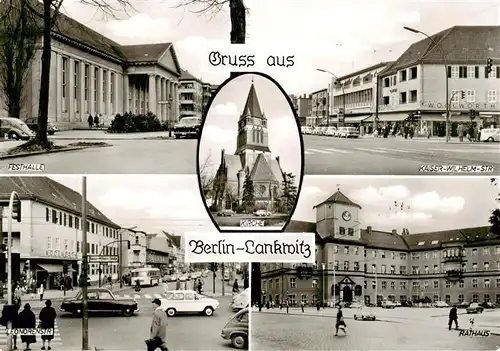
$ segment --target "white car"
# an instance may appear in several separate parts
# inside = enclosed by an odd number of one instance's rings
[[[360,320],[365,321],[365,320],[374,321],[376,320],[376,317],[371,308],[363,307],[357,310],[353,317],[355,321],[356,320]]]
[[[446,302],[442,301],[437,301],[433,303],[432,306],[438,308],[448,308],[449,306]]]
[[[271,216],[271,212],[264,210],[258,210],[254,212],[254,215],[263,217],[270,216]]]
[[[489,142],[500,142],[500,128],[485,128],[480,131],[480,141]]]
[[[212,316],[215,310],[217,310],[220,304],[218,300],[201,295],[192,290],[173,290],[163,294],[161,299],[160,297],[161,307],[170,318],[177,314],[202,313],[207,316]]]
[[[381,307],[387,309],[394,309],[396,307],[395,303],[394,303],[391,301],[387,300],[382,302]]]
[[[187,281],[189,279],[187,275],[185,274],[182,275],[177,278],[182,282]]]
[[[243,291],[243,292],[236,294],[234,294],[231,306],[234,312],[235,311],[236,311],[249,307],[250,297],[250,289],[248,288]]]
[[[359,131],[354,127],[340,127],[338,134],[339,137],[344,138],[358,138],[359,136]]]
[[[361,303],[357,302],[352,302],[354,303],[350,304],[349,308],[354,309],[359,309],[363,307]]]
[[[338,128],[334,127],[331,126],[326,129],[325,134],[327,136],[335,136],[337,129]]]

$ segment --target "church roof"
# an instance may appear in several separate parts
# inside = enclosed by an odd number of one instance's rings
[[[259,154],[255,162],[250,174],[250,178],[254,181],[271,181],[275,182],[280,180],[275,178],[276,177],[270,165],[266,159],[263,154]]]
[[[237,175],[239,171],[240,171],[242,167],[240,157],[236,155],[224,154],[224,160],[223,160],[227,169],[227,177],[229,182],[234,182],[238,180]]]
[[[339,190],[336,192],[327,199],[319,204],[313,207],[314,208],[326,203],[335,203],[356,207],[360,209],[362,209],[360,205],[357,204],[352,201]]]
[[[244,108],[242,112],[242,117],[246,116],[248,112],[252,117],[262,118],[265,118],[260,107],[255,87],[253,83],[252,82],[247,98]]]

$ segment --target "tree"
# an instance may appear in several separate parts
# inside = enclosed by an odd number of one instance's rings
[[[246,19],[247,9],[244,4],[244,0],[183,0],[177,7],[192,6],[199,6],[200,8],[191,12],[200,14],[204,14],[206,13],[213,14],[221,12],[228,3],[229,5],[231,26],[230,39],[230,44],[245,44],[246,36]]]
[[[205,198],[205,200],[209,199],[213,199],[214,193],[214,183],[215,177],[212,173],[212,166],[211,157],[212,156],[208,155],[203,162],[199,163],[199,173],[201,189]]]
[[[42,23],[42,42],[41,73],[41,80],[39,94],[38,119],[38,131],[36,137],[31,141],[26,144],[34,144],[46,149],[50,149],[52,146],[47,137],[48,110],[49,106],[50,76],[52,33],[53,28],[57,25],[61,7],[65,0],[40,0],[41,4],[36,0],[26,0],[26,4],[33,14],[41,19]],[[114,0],[113,2],[105,0],[79,0],[83,4],[92,6],[105,15],[113,18],[118,6],[125,10],[132,7],[128,0]]]
[[[254,211],[255,207],[255,194],[253,182],[249,174],[247,174],[244,182],[243,187],[242,208],[243,208],[245,212],[249,213]]]
[[[25,95],[25,86],[28,70],[36,51],[37,43],[42,33],[42,29],[39,22],[27,6],[27,0],[8,0],[0,3],[1,8],[0,27],[0,90],[2,93],[3,102],[8,112],[9,117],[20,118],[21,107],[24,101]]]
[[[494,235],[496,237],[500,237],[500,209],[497,205],[497,208],[493,209],[489,218],[489,223],[491,224],[490,233]],[[490,178],[490,183],[494,188],[495,186],[495,199],[498,204],[500,204],[500,192],[498,179],[494,178]]]
[[[281,204],[281,209],[283,213],[290,213],[293,209],[296,203],[297,195],[297,187],[295,184],[295,175],[288,172],[284,172],[283,175],[282,189]]]

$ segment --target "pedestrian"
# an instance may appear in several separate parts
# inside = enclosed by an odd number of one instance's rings
[[[457,128],[457,131],[460,143],[461,142],[463,142],[464,138],[464,131],[463,124],[459,124]]]
[[[168,282],[166,281],[163,282],[163,287],[164,293],[167,293],[168,291]]]
[[[31,308],[30,303],[25,303],[23,311],[19,312],[18,321],[18,328],[25,329],[32,329],[36,328],[36,317]],[[30,344],[36,343],[36,335],[21,335],[21,341],[26,344],[25,350],[30,350]]]
[[[52,307],[52,303],[50,299],[45,301],[45,306],[40,312],[39,317],[40,323],[41,321],[40,328],[43,329],[52,329],[54,332],[55,324],[55,320],[57,316],[55,309]],[[45,346],[47,341],[47,350],[51,350],[51,341],[54,337],[54,333],[49,335],[41,335],[42,342],[42,346],[41,350],[46,350]]]
[[[150,331],[150,338],[146,342],[147,347],[147,351],[153,351],[159,348],[163,351],[168,351],[166,343],[166,328],[168,323],[167,320],[167,316],[165,312],[161,307],[161,301],[158,299],[154,299],[152,302],[155,308],[153,315]]]
[[[238,281],[236,278],[233,284],[233,290],[232,288],[233,293],[238,293],[239,291],[239,286]]]
[[[338,310],[336,318],[336,327],[335,325],[336,331],[335,336],[338,336],[338,332],[340,328],[346,335],[346,324],[344,320],[343,313],[340,304],[338,306]]]
[[[286,312],[288,315],[289,311],[289,301],[287,298],[286,303]]]
[[[457,310],[456,306],[453,306],[450,311],[449,313],[449,317],[448,326],[450,331],[453,323],[454,322],[455,324],[455,329],[458,329],[458,317]]]
[[[203,289],[202,290],[203,284],[201,280],[200,278],[198,281],[197,289],[198,287],[198,293],[201,294]]]
[[[303,301],[301,301],[301,308],[303,314],[304,312],[305,302]]]
[[[22,291],[19,285],[16,284],[13,295],[13,304],[15,305],[17,310],[19,310],[21,306],[22,300]]]
[[[96,113],[96,116],[94,118],[94,122],[93,120],[95,128],[99,128],[99,122],[100,124],[99,117]]]
[[[88,121],[89,129],[92,129],[94,119],[91,114],[90,114],[88,118]]]
[[[111,275],[109,276],[108,277],[108,282],[110,290],[112,290],[113,286],[112,277]]]
[[[320,311],[320,306],[321,308],[319,301],[317,301],[316,304],[317,311]]]
[[[177,278],[176,285],[176,290],[181,290],[181,283],[180,278]]]
[[[12,329],[16,329],[19,328],[18,315],[18,309],[16,305],[14,305],[13,314],[11,317],[12,319],[10,320]],[[5,309],[4,309],[0,318],[0,325],[7,328],[9,320],[5,314]],[[13,350],[17,350],[17,335],[13,333],[12,337],[13,345]]]
[[[43,300],[44,290],[44,286],[42,282],[38,288],[37,292],[39,296],[40,300],[41,303]]]

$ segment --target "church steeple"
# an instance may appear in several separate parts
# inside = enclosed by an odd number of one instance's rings
[[[246,117],[251,117],[256,118],[265,119],[265,117],[260,106],[255,87],[253,80],[250,88],[246,102],[243,109],[242,113],[240,117],[240,120]]]

